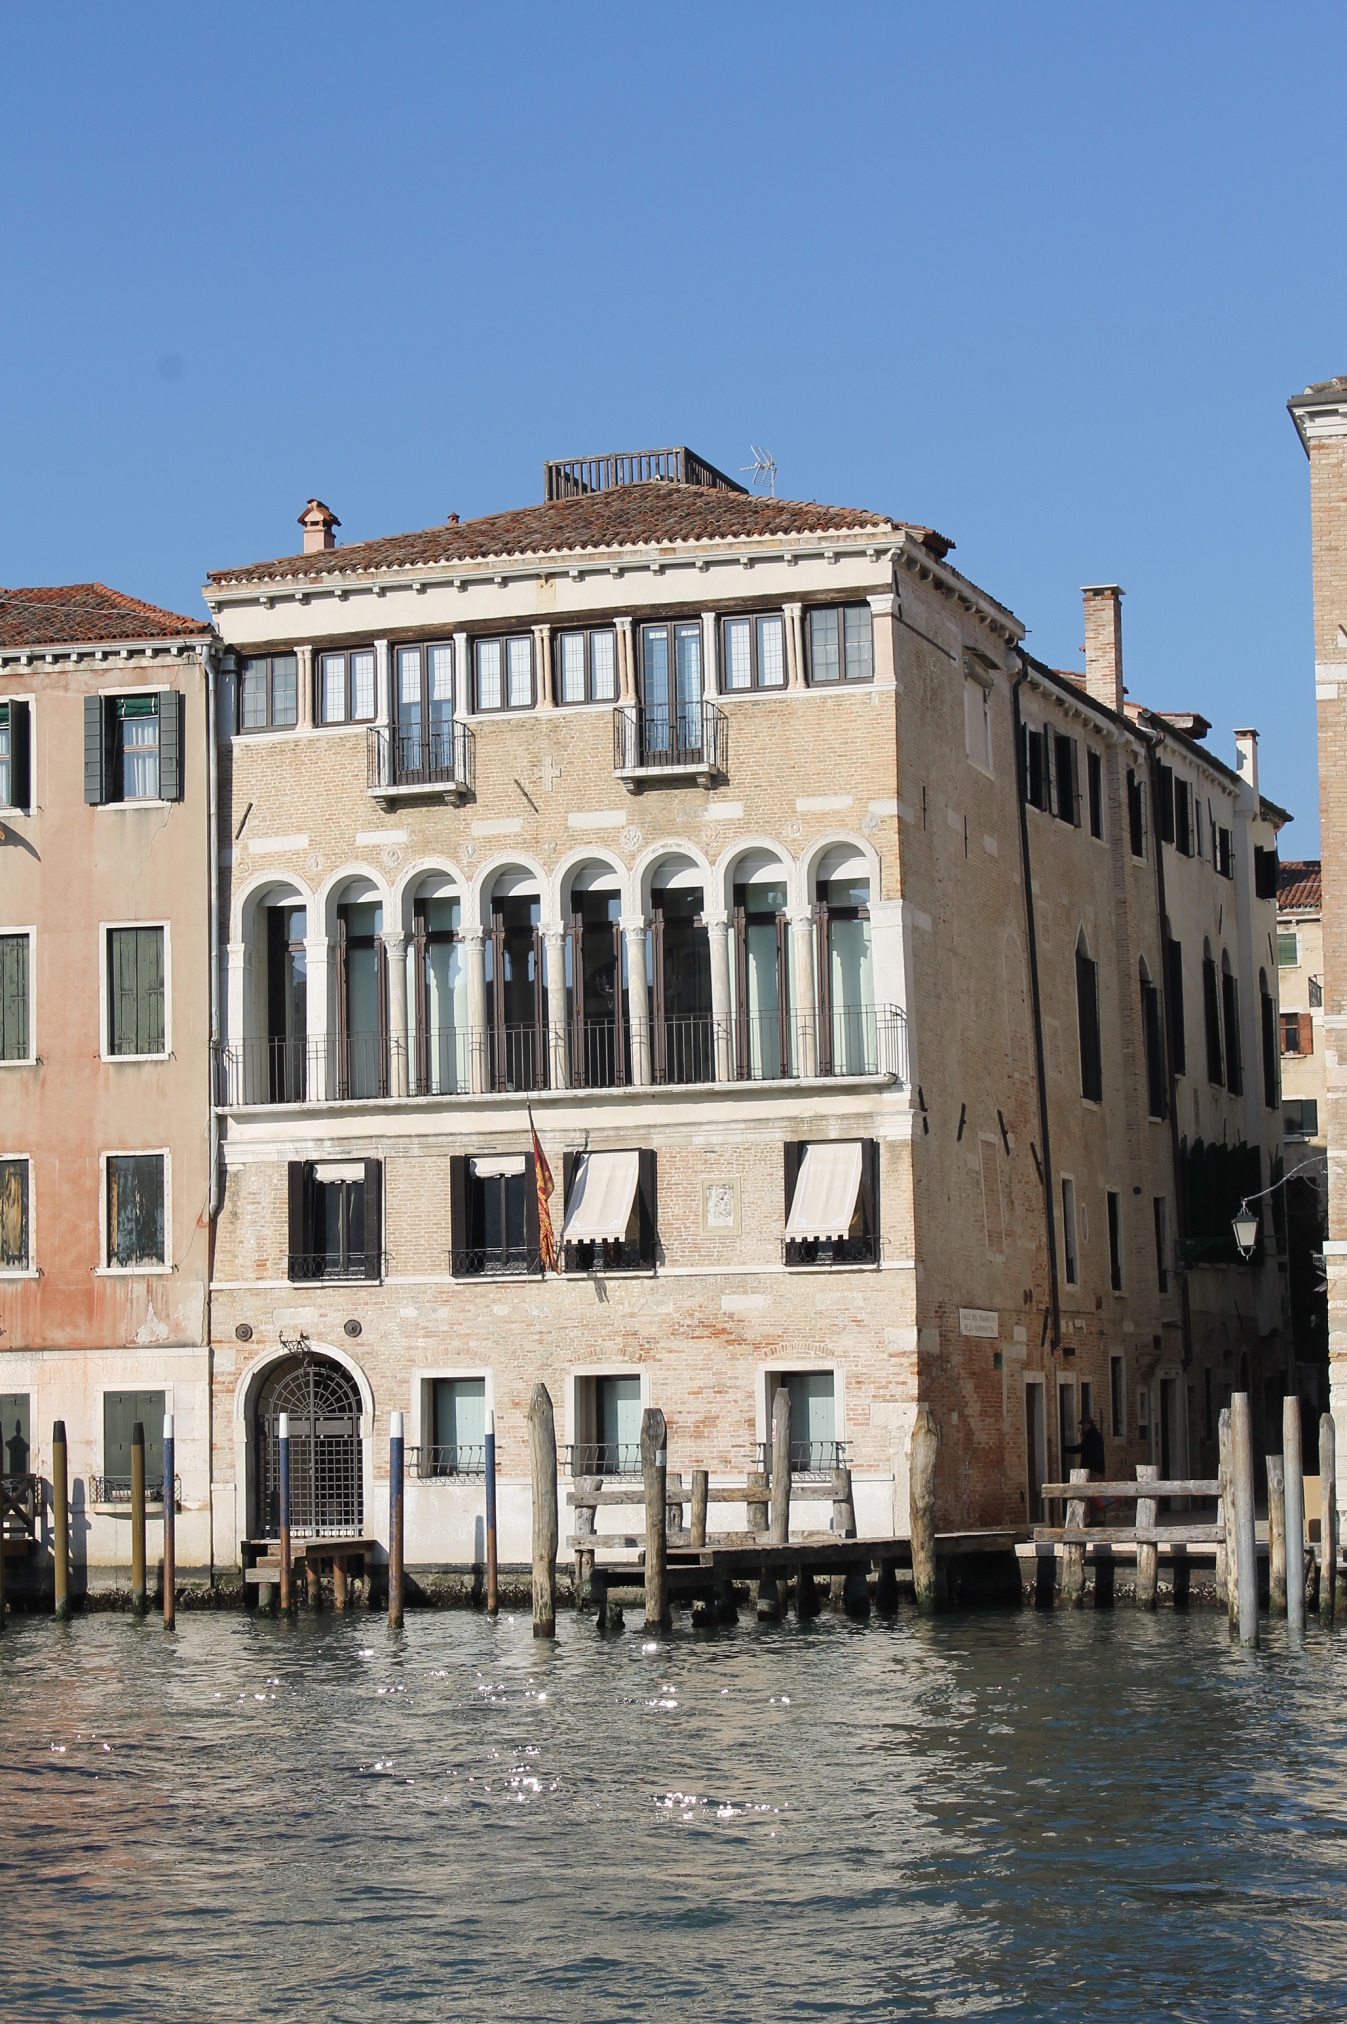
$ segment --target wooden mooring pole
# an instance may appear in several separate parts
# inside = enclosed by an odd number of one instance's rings
[[[279,1416],[278,1433],[278,1519],[280,1571],[279,1576],[279,1607],[283,1615],[289,1615],[293,1604],[289,1414],[284,1412]]]
[[[1136,1554],[1135,1603],[1138,1608],[1153,1610],[1156,1605],[1158,1586],[1158,1547],[1153,1543],[1142,1543],[1141,1536],[1143,1531],[1155,1532],[1158,1516],[1158,1505],[1155,1497],[1138,1498],[1136,1508],[1137,1549]],[[1152,1464],[1140,1464],[1135,1468],[1138,1483],[1149,1483],[1159,1480],[1159,1466]]]
[[[1331,1623],[1335,1616],[1338,1549],[1338,1513],[1336,1487],[1335,1422],[1331,1412],[1321,1415],[1319,1435],[1319,1464],[1321,1507],[1320,1518],[1320,1566],[1319,1607],[1322,1622]]]
[[[559,1539],[556,1448],[553,1404],[546,1386],[540,1382],[533,1385],[528,1414],[532,1500],[532,1544],[533,1636],[552,1638],[555,1634],[556,1563]]]
[[[165,1629],[175,1629],[176,1613],[176,1485],[174,1416],[166,1412],[163,1424],[163,1620]]]
[[[1269,1567],[1269,1608],[1272,1615],[1285,1615],[1287,1607],[1287,1580],[1286,1517],[1283,1457],[1279,1454],[1265,1456],[1267,1488]]]
[[[1214,1582],[1218,1599],[1229,1602],[1228,1543],[1232,1536],[1232,1521],[1230,1515],[1229,1432],[1229,1408],[1222,1408],[1218,1422],[1218,1520],[1221,1532],[1216,1544]]]
[[[1286,1588],[1288,1629],[1302,1634],[1305,1626],[1305,1522],[1301,1417],[1299,1396],[1291,1395],[1283,1400],[1283,1447],[1286,1536]]]
[[[485,1483],[486,1610],[490,1616],[498,1613],[498,1554],[497,1509],[496,1446],[494,1409],[488,1409],[486,1416],[484,1461]]]
[[[1251,1414],[1248,1393],[1234,1393],[1231,1402],[1231,1457],[1238,1594],[1238,1628],[1241,1645],[1256,1647],[1258,1643],[1258,1601]]]
[[[58,1621],[68,1620],[70,1613],[69,1588],[69,1524],[67,1448],[65,1424],[63,1420],[54,1421],[52,1448],[52,1490],[54,1585],[54,1613]]]
[[[693,1469],[691,1477],[690,1545],[694,1548],[705,1548],[706,1541],[709,1494],[709,1472],[704,1469]]]
[[[939,1436],[937,1427],[929,1406],[918,1404],[911,1437],[909,1469],[909,1506],[912,1564],[916,1605],[922,1614],[932,1614],[937,1606],[937,1569],[935,1547],[935,1483]]]
[[[402,1411],[395,1409],[390,1416],[389,1465],[389,1548],[388,1621],[390,1629],[402,1629],[404,1621],[404,1423]]]
[[[144,1617],[147,1607],[146,1576],[146,1508],[145,1441],[143,1421],[135,1421],[132,1429],[130,1459],[131,1475],[131,1600],[133,1613],[138,1617]]]
[[[640,1445],[644,1491],[645,1519],[645,1620],[647,1629],[662,1629],[668,1618],[667,1582],[666,1482],[667,1474],[667,1429],[663,1413],[658,1407],[646,1409],[642,1415]]]
[[[1083,1606],[1085,1589],[1085,1545],[1064,1542],[1060,1594],[1063,1601],[1075,1607]],[[1084,1499],[1069,1499],[1066,1504],[1065,1524],[1068,1529],[1084,1529],[1086,1507]],[[1075,1485],[1089,1482],[1089,1471],[1081,1468],[1072,1468],[1069,1480]]]
[[[777,1388],[773,1400],[771,1430],[771,1467],[769,1517],[769,1539],[773,1545],[786,1545],[789,1535],[791,1488],[791,1462],[792,1416],[790,1391],[783,1386]]]
[[[1221,1458],[1221,1505],[1222,1547],[1225,1575],[1225,1593],[1228,1621],[1232,1630],[1238,1628],[1239,1616],[1238,1560],[1236,1542],[1232,1422],[1231,1409],[1227,1406],[1220,1411],[1219,1436]]]
[[[591,1599],[594,1564],[594,1547],[580,1542],[592,1540],[597,1530],[597,1508],[591,1503],[576,1504],[574,1512],[576,1544],[574,1551],[574,1605],[577,1610],[584,1608]],[[575,1478],[575,1491],[591,1496],[603,1490],[603,1476],[591,1475]]]

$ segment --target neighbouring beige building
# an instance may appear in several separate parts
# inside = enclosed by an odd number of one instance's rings
[[[643,1405],[665,1409],[672,1465],[739,1479],[764,1439],[772,1389],[789,1385],[799,1468],[852,1464],[862,1532],[907,1531],[906,1443],[919,1399],[941,1424],[940,1527],[1027,1524],[1090,1408],[1114,1468],[1212,1469],[1218,1407],[1238,1385],[1270,1416],[1291,1376],[1285,1261],[1271,1215],[1254,1258],[1237,1257],[1230,1220],[1278,1171],[1276,835],[1286,815],[1259,794],[1256,733],[1239,731],[1235,766],[1209,751],[1202,718],[1139,707],[1123,691],[1120,590],[1087,589],[1085,670],[1052,671],[1024,651],[1021,621],[953,567],[948,540],[883,513],[753,497],[684,449],[547,465],[543,504],[340,548],[322,502],[308,502],[302,554],[212,573],[205,594],[226,653],[219,700],[219,1207],[212,1286],[212,1566],[275,1527],[275,1424],[292,1414],[299,1526],[385,1538],[389,1413],[409,1415],[408,1561],[426,1569],[481,1560],[483,1427],[496,1415],[504,1557],[527,1558],[526,1404],[544,1378],[571,1469],[631,1468]],[[529,1114],[552,1172],[561,1271],[542,1276]]]
[[[1286,1204],[1292,1332],[1296,1358],[1301,1367],[1300,1391],[1320,1411],[1328,1408],[1328,1319],[1323,1277],[1323,1242],[1328,1233],[1328,1160],[1325,1134],[1327,1105],[1323,1011],[1322,877],[1319,860],[1282,861],[1279,873],[1277,930],[1282,1108],[1286,1148]]]
[[[210,1394],[208,1328],[214,1130],[209,1076],[212,861],[209,706],[211,628],[96,584],[0,590],[0,1405],[4,1473],[18,1504],[9,1525],[12,1579],[48,1578],[52,1425],[62,1419],[68,1432],[72,1587],[124,1577],[129,1566],[129,1435],[137,1418],[145,1425],[148,1474],[162,1485],[163,1414],[175,1416],[179,1561],[185,1573],[210,1572]],[[29,1546],[17,1509],[31,1510],[36,1542]]]

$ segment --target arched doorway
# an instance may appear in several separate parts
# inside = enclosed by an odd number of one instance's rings
[[[360,1537],[363,1523],[363,1496],[359,1390],[353,1377],[329,1358],[310,1354],[278,1363],[264,1378],[255,1407],[256,1507],[261,1535],[275,1538],[279,1531],[279,1422],[282,1412],[289,1415],[291,1506],[291,1529],[296,1535]]]

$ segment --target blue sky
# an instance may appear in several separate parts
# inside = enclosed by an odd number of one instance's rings
[[[51,6],[7,11],[0,158],[0,583],[98,579],[195,614],[205,569],[292,550],[305,497],[326,498],[350,540],[534,501],[544,457],[686,441],[730,471],[765,443],[786,495],[880,507],[951,534],[959,564],[1028,623],[1030,648],[1056,665],[1078,665],[1081,583],[1122,582],[1129,688],[1155,707],[1202,709],[1226,758],[1237,722],[1261,726],[1263,787],[1297,814],[1283,854],[1317,849],[1306,466],[1283,405],[1305,383],[1347,369],[1347,279],[1341,219],[1347,132],[1333,93],[1342,14],[1312,6],[593,7],[258,6]]]

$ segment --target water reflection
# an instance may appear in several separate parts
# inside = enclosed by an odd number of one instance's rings
[[[1317,2017],[1340,2009],[1337,1957],[1347,1936],[1344,1664],[1332,1639],[1242,1655],[1215,1617],[1119,1613],[807,1625],[602,1641],[587,1622],[564,1621],[557,1646],[536,1646],[527,1617],[415,1616],[400,1639],[363,1616],[286,1623],[187,1616],[175,1641],[121,1618],[12,1624],[0,1644],[0,1968],[7,2015],[241,2018],[679,2019],[940,2018]]]

